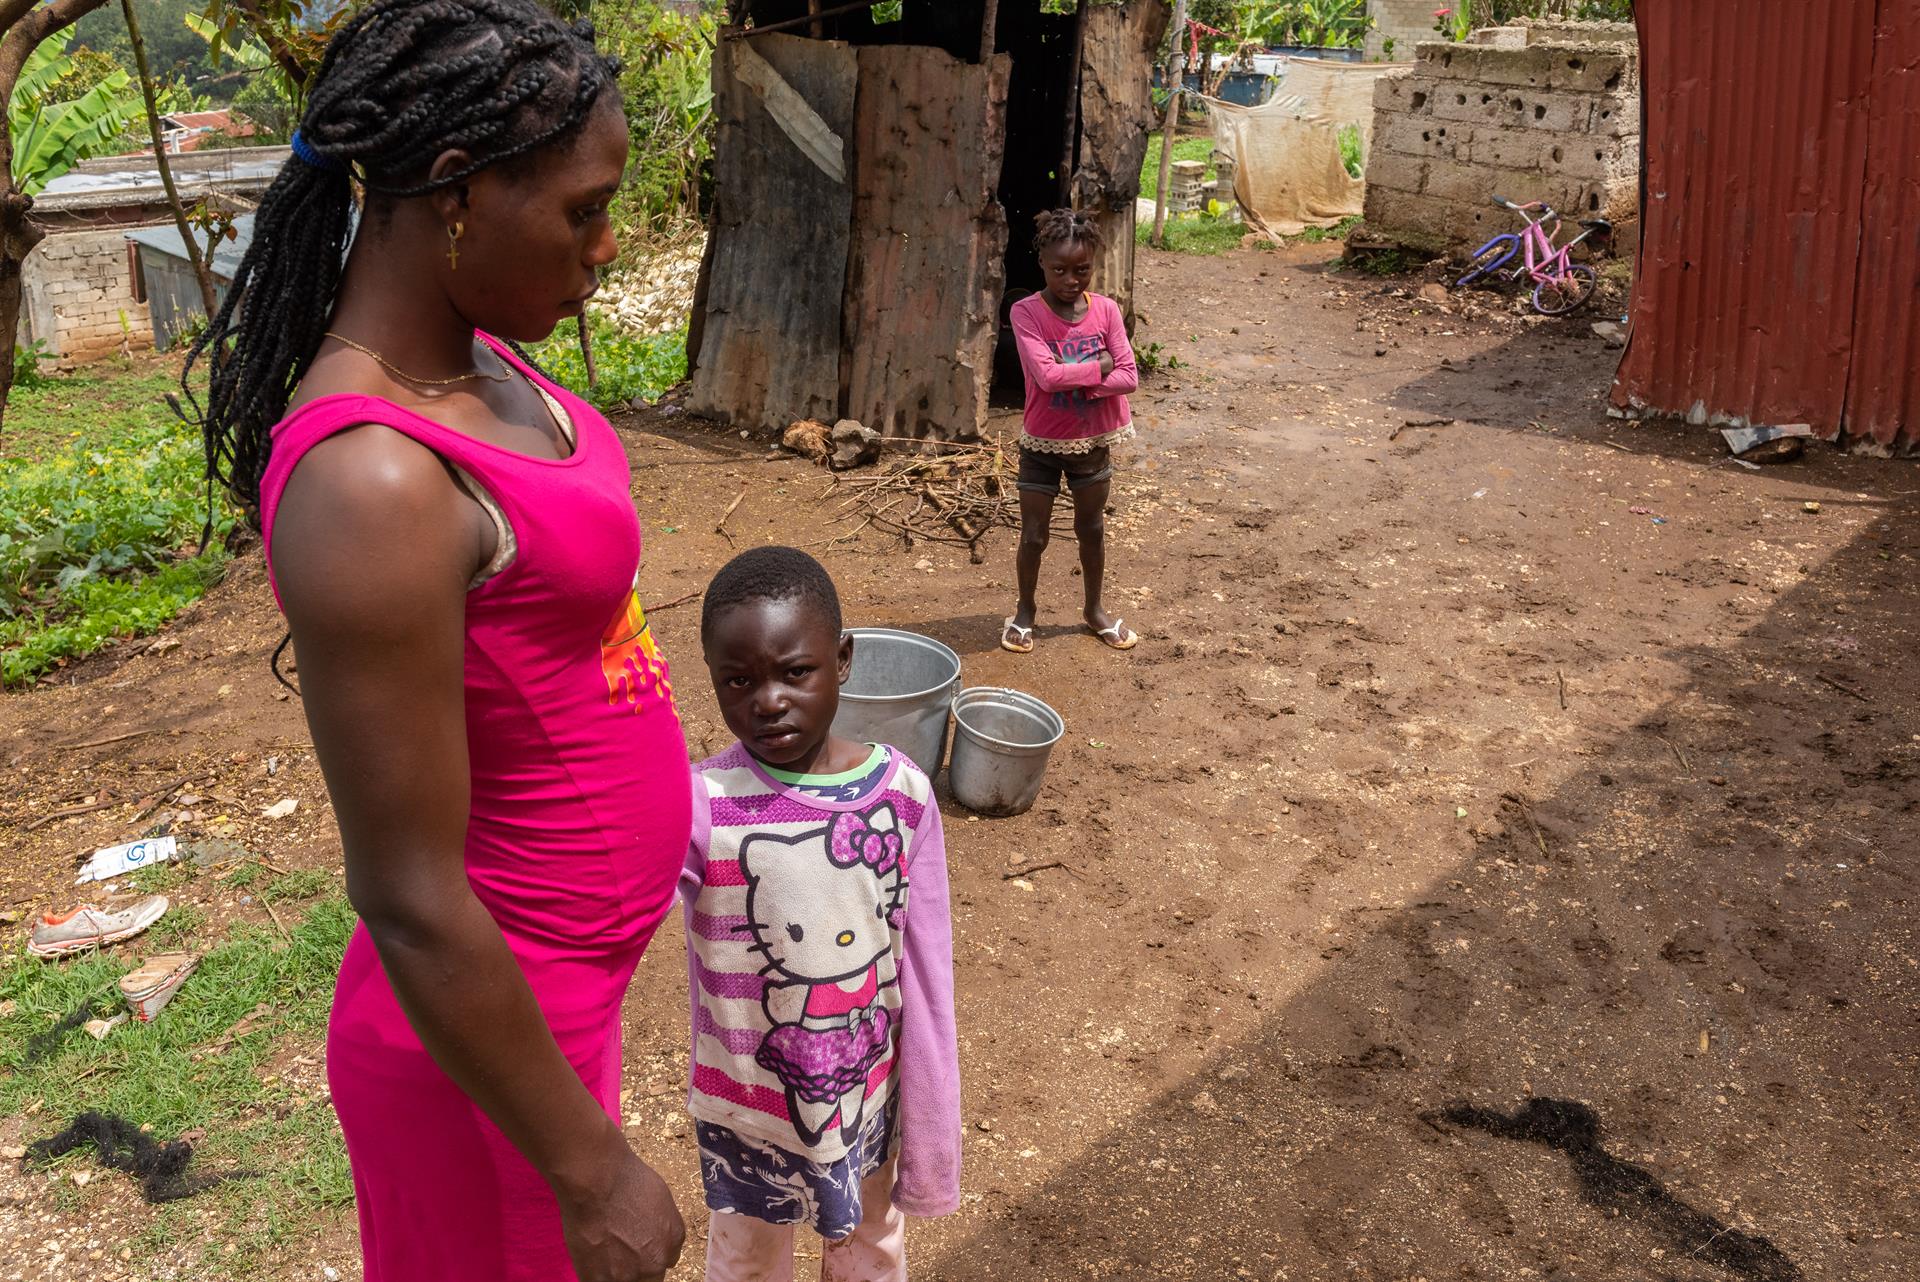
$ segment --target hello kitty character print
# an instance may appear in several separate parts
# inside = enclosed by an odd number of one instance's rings
[[[883,1058],[891,1059],[894,1016],[880,996],[898,982],[894,945],[908,898],[901,835],[892,805],[882,802],[864,814],[841,813],[831,824],[790,837],[757,834],[740,844],[741,867],[747,881],[747,926],[767,964],[763,1009],[770,1027],[755,1055],[755,1062],[783,1083],[794,1129],[811,1146],[837,1118],[841,1141],[850,1145],[859,1132],[871,1073]]]
[[[832,1164],[858,1149],[870,1122],[885,1115],[898,1090],[898,1060],[917,1040],[915,1017],[933,1022],[922,1060],[952,1064],[950,931],[938,813],[929,780],[902,755],[886,748],[861,786],[842,789],[776,780],[738,744],[696,769],[694,842],[680,890],[686,911],[693,1027],[689,1108],[694,1118],[818,1163]],[[943,1088],[921,1102],[941,1110],[939,1124],[918,1123],[925,1133],[944,1135],[958,1095]],[[923,978],[941,987],[908,1012],[902,1000]],[[913,884],[922,869],[930,869],[932,898],[923,906]],[[925,918],[919,941],[933,951],[911,968],[916,922]]]

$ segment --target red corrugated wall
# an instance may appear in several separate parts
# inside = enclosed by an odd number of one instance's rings
[[[1807,422],[1830,438],[1844,432],[1909,449],[1920,443],[1920,333],[1913,320],[1920,263],[1920,0],[1638,0],[1644,101],[1645,213],[1632,309],[1633,332],[1613,391],[1616,406],[1677,414],[1771,424]]]

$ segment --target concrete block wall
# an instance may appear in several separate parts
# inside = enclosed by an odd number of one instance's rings
[[[1493,235],[1516,227],[1517,216],[1490,204],[1496,194],[1522,204],[1543,199],[1571,219],[1605,217],[1622,224],[1637,221],[1639,198],[1639,73],[1636,45],[1605,36],[1576,42],[1533,39],[1541,32],[1562,35],[1561,26],[1493,29],[1477,33],[1475,43],[1426,42],[1418,45],[1414,70],[1382,78],[1376,86],[1374,136],[1367,169],[1366,222],[1371,231],[1432,252],[1476,248]]]
[[[1429,0],[1370,0],[1368,10],[1375,21],[1374,29],[1368,34],[1365,51],[1368,60],[1385,58],[1386,41],[1390,37],[1394,42],[1394,60],[1411,60],[1417,44],[1437,37],[1435,9],[1448,6]]]
[[[152,347],[152,333],[147,305],[135,300],[125,232],[131,228],[115,227],[109,230],[52,232],[29,255],[23,267],[22,339],[44,341],[49,352],[66,362],[85,362],[119,352],[124,340],[132,350]]]

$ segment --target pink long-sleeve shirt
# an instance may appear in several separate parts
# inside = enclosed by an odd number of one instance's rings
[[[1105,295],[1089,294],[1086,314],[1078,324],[1068,324],[1053,311],[1042,294],[1033,294],[1015,303],[1010,313],[1027,386],[1021,445],[1029,449],[1059,453],[1082,453],[1120,437],[1133,426],[1127,395],[1138,387],[1138,373],[1119,307]],[[1113,369],[1103,377],[1099,363],[1102,353],[1112,356]]]

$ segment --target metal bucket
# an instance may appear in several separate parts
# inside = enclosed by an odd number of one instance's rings
[[[1051,750],[1066,730],[1062,717],[1044,702],[1028,694],[1004,688],[978,687],[963,690],[953,701],[956,730],[949,780],[955,799],[978,814],[1000,817],[1016,815],[1029,810],[1038,796]]]
[[[849,680],[842,687],[833,733],[856,741],[889,744],[901,750],[930,777],[940,770],[946,753],[949,708],[960,683],[960,657],[950,648],[929,638],[909,632],[879,628],[850,629],[855,645]]]

